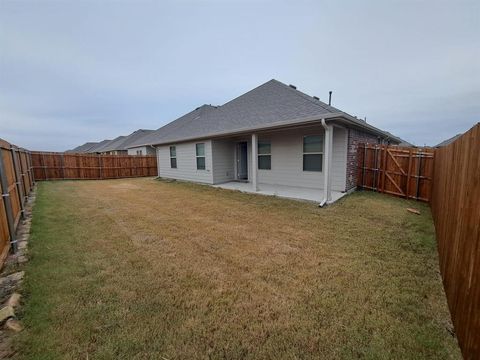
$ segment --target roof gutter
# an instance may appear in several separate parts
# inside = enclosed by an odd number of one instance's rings
[[[245,133],[263,131],[274,130],[274,129],[297,125],[306,125],[319,122],[323,120],[327,121],[338,120],[344,120],[349,124],[366,130],[384,138],[388,138],[389,136],[381,130],[358,119],[344,112],[337,112],[333,113],[327,114],[321,117],[317,116],[306,117],[272,123],[266,126],[242,128],[232,131],[227,131],[207,134],[205,135],[171,140],[163,142],[158,142],[146,144],[137,144],[129,146],[128,148],[132,148],[151,145],[154,146],[165,145],[182,142],[187,142],[196,140],[221,137],[226,136],[240,135]],[[400,141],[399,139],[395,139],[396,141]]]
[[[297,118],[299,119],[271,123],[267,126],[254,127],[242,128],[232,131],[221,132],[217,133],[212,133],[200,136],[191,137],[156,143],[148,144],[137,144],[133,146],[130,146],[130,148],[142,146],[152,145],[156,146],[160,145],[164,145],[181,142],[186,142],[201,139],[221,137],[225,136],[238,135],[251,132],[272,130],[285,127],[296,125],[306,125],[314,123],[318,123],[322,119],[317,116],[310,116],[312,117]],[[341,117],[343,113],[339,113],[326,114],[322,117],[326,120],[336,119]]]

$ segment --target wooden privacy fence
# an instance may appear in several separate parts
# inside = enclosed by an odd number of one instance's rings
[[[437,149],[402,148],[382,145],[359,145],[358,150],[358,187],[409,198],[430,202],[435,228],[439,255],[440,269],[450,312],[462,353],[465,359],[480,359],[480,123],[451,144]]]
[[[35,180],[79,179],[108,179],[134,177],[153,176],[157,175],[157,162],[155,156],[106,155],[58,153],[50,152],[32,152],[32,163]]]
[[[0,138],[0,188],[2,196],[2,202],[0,205],[0,268],[3,263],[11,247],[13,251],[16,251],[16,241],[15,234],[19,223],[24,214],[24,207],[27,200],[28,196],[33,188],[34,180],[31,163],[31,156],[28,151],[10,144]]]
[[[403,197],[409,199],[414,199],[428,202],[431,198],[434,153],[434,149],[409,148],[376,144],[359,144],[357,151],[358,166],[357,185],[361,188],[377,191]]]
[[[433,191],[432,195],[431,208],[435,225],[441,272],[450,311],[460,346],[465,359],[480,359],[480,123],[450,145],[437,149],[435,153]]]
[[[157,164],[155,156],[146,156],[73,154],[42,152],[31,152],[0,139],[0,188],[2,196],[0,207],[0,267],[2,266],[10,248],[16,252],[16,242],[15,233],[23,215],[25,204],[36,180],[75,179],[106,179],[149,176],[157,176]]]

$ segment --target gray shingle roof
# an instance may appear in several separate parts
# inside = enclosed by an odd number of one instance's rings
[[[105,143],[103,146],[98,146],[100,147],[95,148],[95,152],[103,152],[116,150],[116,149],[122,142],[125,138],[125,136],[118,136],[118,137]]]
[[[435,146],[436,147],[443,147],[448,145],[452,143],[464,134],[461,133],[443,141]]]
[[[276,124],[293,124],[302,120],[318,120],[322,118],[342,118],[354,125],[383,136],[392,138],[391,134],[387,134],[365,122],[343,112],[291,87],[273,79],[234,99],[221,106],[216,107],[205,105],[177,119],[136,142],[132,143],[130,147],[145,145],[155,145],[195,139],[225,135],[232,133],[257,129],[267,128]]]
[[[98,151],[96,150],[99,149],[106,145],[108,143],[114,140],[109,139],[105,139],[95,145],[86,152],[90,153],[94,153]]]
[[[207,105],[202,105],[196,109],[167,124],[159,129],[153,131],[140,139],[130,144],[128,148],[145,145],[151,145],[155,144],[159,137],[168,135],[174,133],[184,127],[190,126],[197,127],[197,124],[193,124],[193,122],[198,120],[208,112],[217,108],[215,106]]]
[[[95,152],[102,152],[117,151],[126,150],[133,143],[141,139],[145,136],[154,131],[153,130],[139,129],[130,134],[126,136],[120,136],[108,142],[106,142],[103,146],[94,148]]]
[[[127,136],[126,136],[125,140],[122,142],[120,151],[121,150],[127,150],[130,146],[131,144],[136,142],[136,141],[140,140],[144,137],[153,132],[155,130],[140,129],[135,131],[131,134]]]
[[[99,143],[95,142],[86,142],[85,144],[78,146],[70,150],[65,151],[68,153],[84,153],[86,152],[93,147]]]

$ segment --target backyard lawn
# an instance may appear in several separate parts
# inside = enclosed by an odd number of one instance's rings
[[[326,208],[320,209],[315,204],[240,193],[199,185],[142,178],[105,181],[65,181],[40,183],[33,218],[30,246],[31,259],[26,268],[22,320],[26,328],[16,340],[22,359],[259,359],[460,359],[455,338],[451,336],[449,317],[440,279],[431,216],[426,205],[372,193],[355,193]],[[406,212],[407,207],[419,208],[421,216]]]

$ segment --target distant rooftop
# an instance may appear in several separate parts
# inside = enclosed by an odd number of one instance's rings
[[[443,147],[448,145],[452,143],[464,134],[462,133],[461,133],[443,141],[435,146],[436,147]]]

